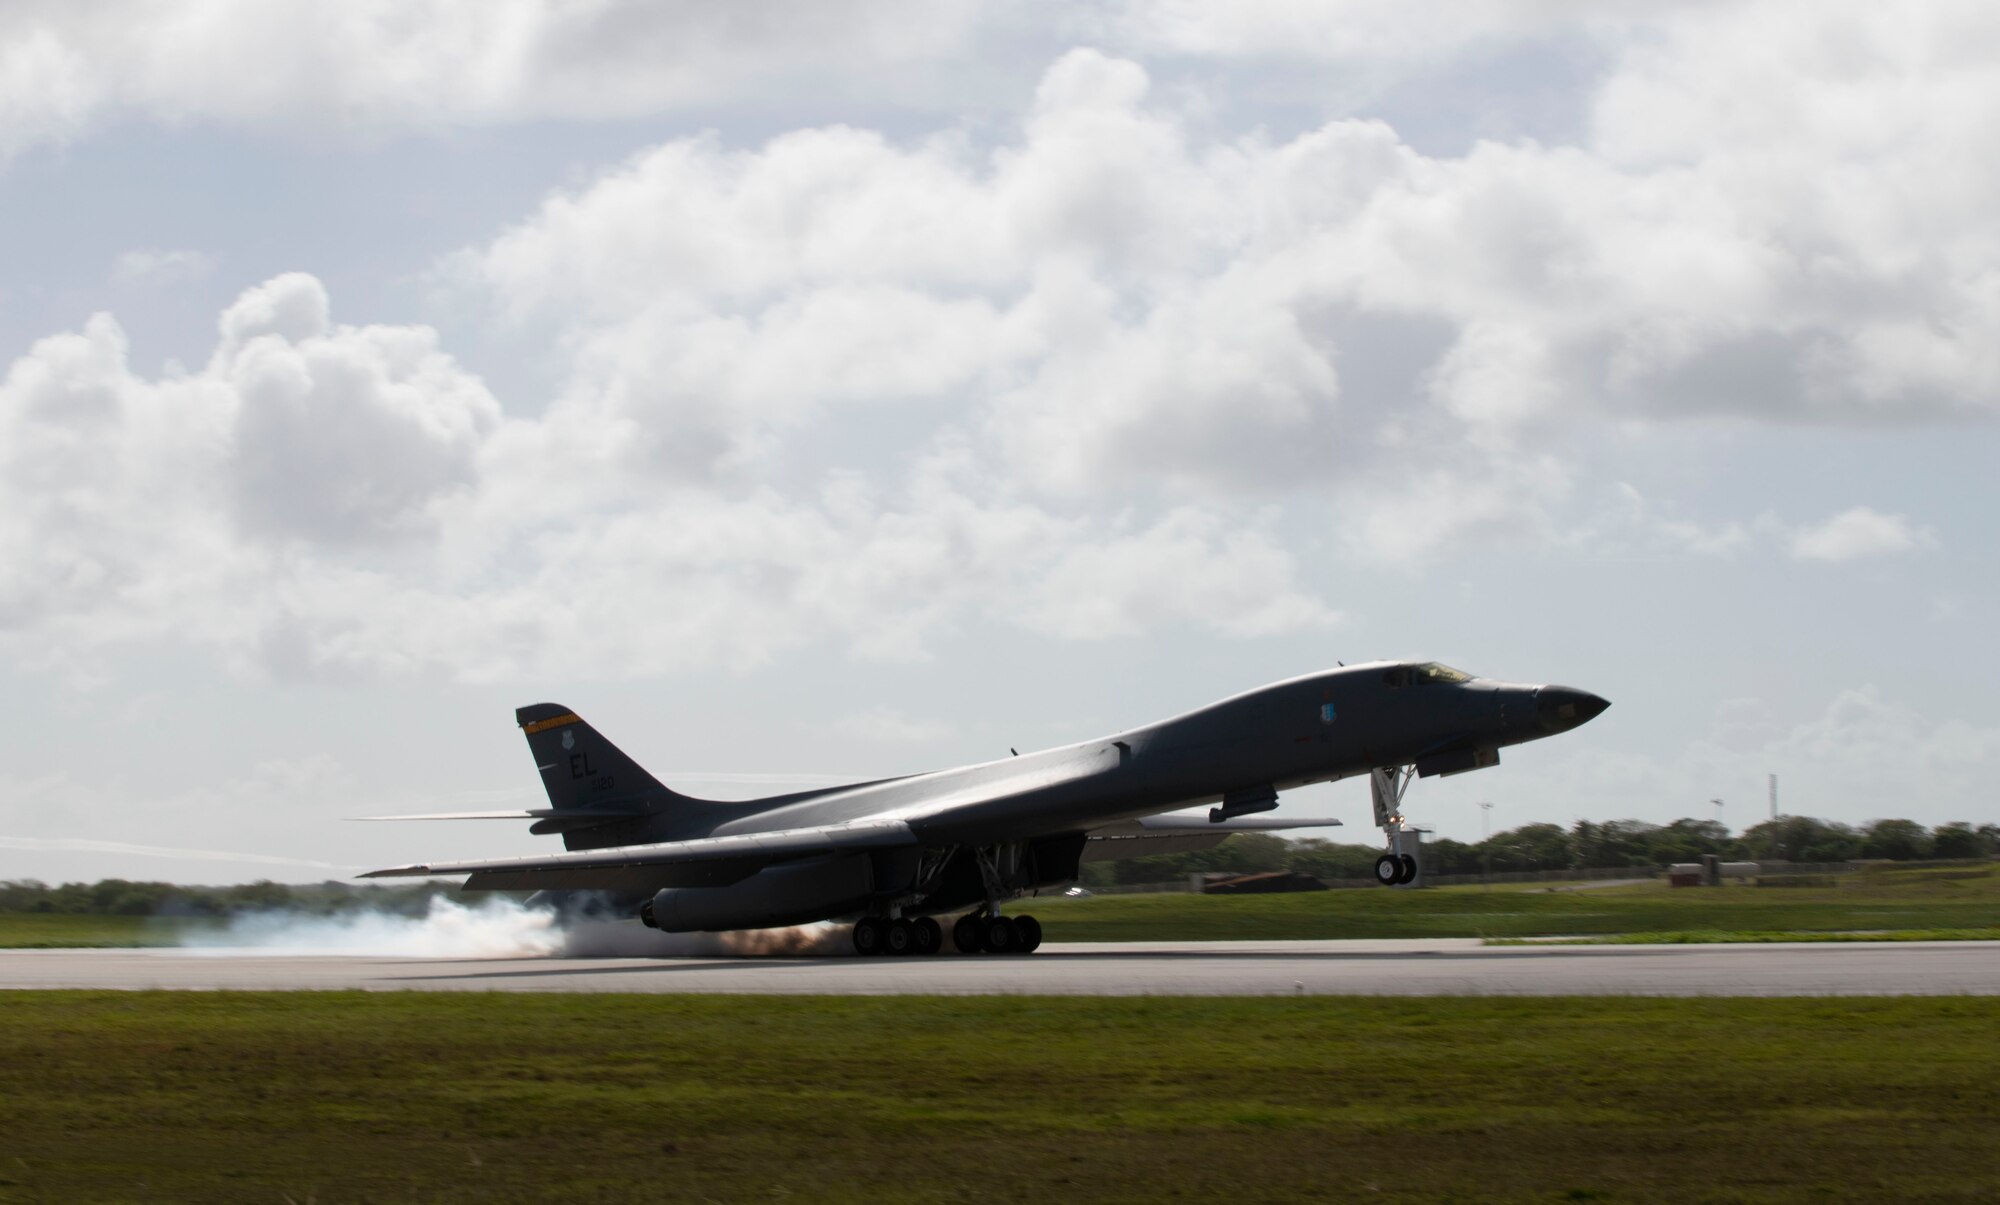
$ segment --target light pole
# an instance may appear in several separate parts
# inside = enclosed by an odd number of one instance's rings
[[[1482,880],[1490,885],[1490,814],[1494,804],[1489,801],[1482,801],[1477,805],[1482,811]]]
[[[1721,825],[1722,810],[1724,806],[1724,801],[1720,798],[1713,798],[1709,801],[1716,809],[1716,822]]]

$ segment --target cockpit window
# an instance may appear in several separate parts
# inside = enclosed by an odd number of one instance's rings
[[[1471,675],[1440,663],[1431,662],[1415,666],[1412,671],[1414,681],[1420,684],[1455,684],[1470,681]]]

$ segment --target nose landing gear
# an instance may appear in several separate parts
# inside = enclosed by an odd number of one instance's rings
[[[1387,853],[1378,858],[1374,865],[1374,872],[1378,882],[1386,886],[1407,884],[1415,879],[1417,871],[1416,858],[1406,854]]]
[[[1417,774],[1414,765],[1372,769],[1370,776],[1371,793],[1375,822],[1384,832],[1390,850],[1376,860],[1373,870],[1378,883],[1387,886],[1407,886],[1417,883],[1421,872],[1419,830],[1408,827],[1401,813],[1401,802],[1409,784]]]

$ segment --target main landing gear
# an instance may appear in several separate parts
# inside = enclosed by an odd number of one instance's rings
[[[1042,928],[1038,920],[1028,915],[1008,916],[974,913],[961,918],[953,927],[953,943],[961,953],[1032,953],[1042,942]]]
[[[943,929],[933,917],[901,919],[869,917],[856,922],[852,935],[855,952],[865,957],[939,954],[943,946]],[[1043,932],[1039,921],[1030,915],[1002,916],[974,913],[958,919],[952,930],[953,945],[962,953],[1026,954],[1034,951],[1042,942]]]
[[[942,848],[925,852],[912,893],[889,904],[891,914],[923,904],[951,859],[968,852],[981,881],[986,902],[955,922],[952,933],[954,946],[961,953],[1027,954],[1038,948],[1044,938],[1041,924],[1032,915],[1005,916],[1000,912],[1004,901],[1020,897],[1023,880],[1022,862],[1027,855],[1025,842],[985,846]],[[930,917],[906,918],[894,915],[865,917],[856,922],[851,935],[855,952],[863,956],[933,954],[941,950],[943,934],[940,923]]]
[[[920,917],[915,919],[867,917],[857,922],[852,933],[855,951],[863,956],[888,955],[935,954],[943,947],[942,927],[931,917]]]
[[[953,928],[954,945],[962,953],[1031,953],[1042,943],[1042,927],[1034,917],[1025,915],[1008,917],[1001,914],[1002,902],[1020,893],[1010,889],[1010,875],[1018,871],[1023,852],[1021,844],[979,847],[972,850],[987,898],[984,908],[960,918]]]

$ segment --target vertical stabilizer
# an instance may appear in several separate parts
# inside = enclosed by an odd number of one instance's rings
[[[567,707],[545,703],[519,708],[515,714],[540,772],[552,808],[562,815],[537,823],[535,832],[566,832],[591,819],[574,813],[603,812],[606,820],[660,811],[681,797],[672,792]]]

